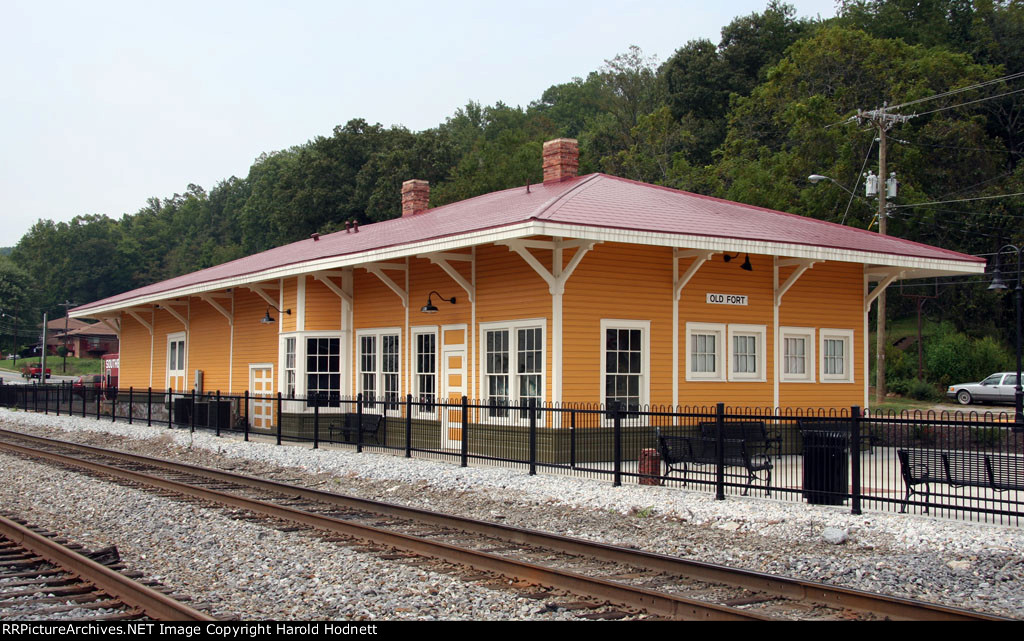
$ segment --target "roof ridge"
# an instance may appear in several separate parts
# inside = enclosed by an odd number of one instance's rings
[[[561,193],[551,198],[540,206],[535,213],[530,219],[540,219],[546,216],[553,215],[558,209],[554,207],[560,200],[567,200],[576,195],[587,185],[604,174],[595,173],[580,177],[580,182]]]

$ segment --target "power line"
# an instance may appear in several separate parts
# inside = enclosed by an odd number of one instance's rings
[[[967,102],[940,108],[931,111],[914,114],[916,116],[923,116],[947,110],[979,103],[984,101],[991,100],[1022,92],[1024,92],[1024,88],[996,95]]]
[[[1024,196],[1024,192],[1016,192],[1018,193],[999,195],[978,197],[972,198],[952,200],[942,201],[936,201],[903,205],[893,205],[892,208],[907,208],[920,207],[938,204],[944,204],[960,202],[965,202],[1013,197],[1020,196]]]
[[[1024,72],[1018,72],[1009,75],[968,86],[941,93],[892,106],[891,109],[897,109],[957,94],[995,84],[1019,78],[1024,76]]]

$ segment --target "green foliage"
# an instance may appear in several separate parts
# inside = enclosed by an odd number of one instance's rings
[[[1002,441],[1003,435],[1003,429],[998,427],[982,427],[978,428],[971,428],[970,433],[971,440],[978,445],[985,447],[993,447],[997,445]]]
[[[991,337],[973,339],[958,331],[949,323],[944,323],[939,332],[925,347],[925,355],[926,365],[930,379],[944,387],[952,384],[977,381],[992,373],[1010,368],[1011,360],[1010,353]]]

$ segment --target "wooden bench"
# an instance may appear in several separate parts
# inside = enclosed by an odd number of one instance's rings
[[[931,493],[931,484],[944,484],[954,487],[978,487],[1000,492],[1011,490],[1024,491],[1024,458],[1012,455],[981,452],[922,449],[898,449],[897,453],[901,466],[901,474],[907,490],[901,512],[905,512],[910,497],[916,493],[925,497],[925,512],[928,512]],[[914,488],[919,485],[925,486],[923,493]]]
[[[782,437],[768,437],[766,423],[760,420],[727,420],[723,423],[723,435],[725,439],[734,440],[740,440],[762,449],[766,455],[771,454],[771,449],[776,449],[775,454],[780,453]],[[701,437],[713,439],[717,438],[717,422],[712,421],[699,423]]]
[[[686,485],[688,468],[692,465],[698,467],[718,464],[717,439],[713,438],[692,436],[669,436],[658,433],[658,447],[662,460],[666,466],[666,477],[674,471],[681,471],[683,475],[683,486]],[[763,474],[765,491],[770,495],[771,471],[773,467],[769,456],[763,451],[764,447],[755,442],[739,439],[723,438],[724,447],[722,459],[725,467],[740,467],[745,469],[747,482],[742,495],[747,495],[754,482]],[[734,473],[729,476],[742,476]]]
[[[385,425],[385,418],[383,414],[362,413],[345,413],[342,425],[336,425],[333,421],[329,425],[329,437],[331,441],[336,441],[336,436],[340,431],[343,442],[355,442],[355,438],[360,430],[364,439],[368,435],[372,436],[377,444],[382,444],[380,434]]]

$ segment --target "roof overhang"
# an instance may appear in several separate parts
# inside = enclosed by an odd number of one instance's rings
[[[918,257],[804,244],[614,228],[532,220],[500,227],[491,228],[365,251],[293,263],[230,277],[222,278],[128,298],[101,305],[85,306],[70,312],[71,318],[103,318],[129,308],[150,305],[171,299],[207,293],[320,271],[353,267],[368,263],[405,258],[426,253],[449,251],[514,239],[536,236],[547,236],[642,245],[728,252],[738,252],[794,258],[855,263],[871,266],[866,272],[870,278],[881,280],[893,267],[903,272],[902,279],[984,273],[986,262],[978,261]]]

